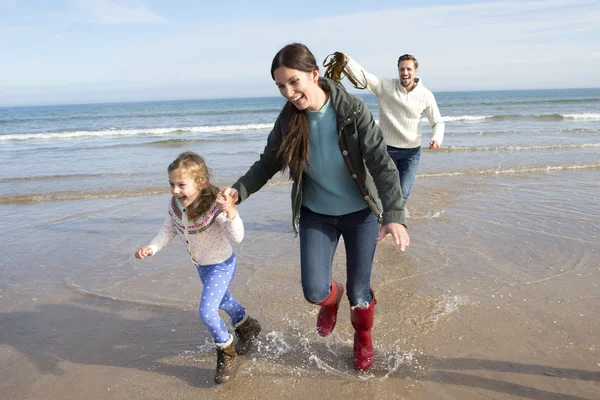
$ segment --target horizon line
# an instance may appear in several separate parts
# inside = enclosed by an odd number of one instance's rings
[[[277,94],[273,96],[256,96],[222,97],[214,97],[174,98],[170,98],[150,100],[135,100],[113,101],[96,101],[72,103],[74,102],[54,103],[28,104],[18,104],[4,105],[0,104],[0,109],[5,108],[32,107],[61,106],[96,105],[121,104],[146,103],[167,102],[202,101],[257,99],[264,99],[283,98]],[[600,87],[571,87],[569,88],[540,88],[518,89],[485,89],[463,90],[455,90],[433,91],[434,95],[444,93],[460,93],[483,92],[515,92],[538,91],[555,91],[578,90],[599,90]],[[375,97],[375,95],[368,91],[362,92],[357,92],[356,89],[350,88],[354,90],[350,94],[362,96],[366,95]]]

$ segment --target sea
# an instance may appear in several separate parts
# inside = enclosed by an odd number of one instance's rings
[[[515,288],[536,288],[536,296],[562,297],[600,296],[599,280],[600,222],[600,88],[583,89],[434,92],[446,126],[442,147],[436,151],[427,149],[432,130],[423,115],[423,148],[418,174],[408,204],[411,247],[403,254],[386,238],[378,246],[372,281],[379,300],[379,313],[393,312],[407,325],[381,318],[376,346],[378,356],[374,371],[381,376],[391,373],[406,359],[412,340],[424,335],[438,320],[490,297],[517,293]],[[176,241],[148,260],[135,260],[134,251],[152,239],[164,221],[170,196],[166,167],[180,152],[190,150],[203,155],[212,172],[211,183],[224,187],[233,184],[259,157],[284,101],[281,97],[6,107],[0,108],[0,276],[0,303],[5,311],[33,308],[63,292],[154,308],[187,310],[194,321],[201,284],[182,243]],[[279,174],[238,207],[246,228],[245,240],[236,247],[239,268],[231,290],[263,324],[265,335],[261,352],[268,357],[288,357],[285,373],[266,363],[256,370],[275,376],[289,372],[311,374],[312,369],[350,376],[345,362],[340,365],[330,351],[313,350],[315,309],[304,301],[300,285],[298,239],[293,233],[290,217],[290,182],[286,174]],[[161,342],[162,350],[212,352],[208,333],[200,328],[198,343]],[[340,320],[339,353],[351,347],[352,333],[347,314]],[[344,253],[341,245],[334,261],[334,279],[345,281]],[[380,117],[376,97],[360,92],[376,120]],[[578,275],[582,280],[560,281]]]
[[[0,172],[0,205],[126,197],[163,193],[168,189],[165,172],[166,165],[181,151],[192,150],[204,155],[217,183],[231,184],[257,159],[283,103],[282,97],[260,98],[65,105],[0,108],[0,144],[2,168]],[[564,90],[541,90],[450,92],[435,93],[446,127],[442,150],[425,154],[419,170],[421,176],[489,175],[533,171],[598,169],[600,145],[600,89],[568,89]],[[374,116],[378,120],[377,100],[373,95],[362,95]],[[424,117],[423,121],[424,143],[426,147],[430,130]]]

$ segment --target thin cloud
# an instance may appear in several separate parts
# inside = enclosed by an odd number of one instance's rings
[[[127,24],[150,23],[163,23],[167,21],[165,18],[151,11],[142,3],[138,2],[129,6],[117,3],[110,0],[75,0],[75,5],[77,9],[92,18],[92,22],[98,24]]]
[[[16,0],[0,0],[0,9],[6,9],[15,8],[16,4]]]
[[[114,33],[119,28],[107,25],[97,27],[107,34],[96,36],[94,49],[81,48],[68,29],[48,30],[42,40],[52,34],[65,34],[60,44],[75,44],[75,52],[57,45],[61,53],[40,51],[28,53],[10,63],[0,64],[0,76],[11,77],[3,86],[18,94],[17,87],[33,88],[27,94],[32,98],[33,89],[48,84],[75,88],[72,93],[100,93],[108,99],[141,98],[233,97],[278,94],[268,71],[273,55],[285,44],[296,41],[305,43],[314,53],[320,65],[327,54],[337,51],[347,52],[374,75],[397,77],[396,61],[399,54],[414,53],[420,61],[419,75],[433,92],[449,90],[482,90],[528,88],[597,87],[600,80],[600,57],[598,49],[600,4],[597,0],[550,0],[545,1],[491,1],[484,3],[402,7],[394,9],[345,12],[341,15],[290,20],[265,14],[261,19],[248,19],[244,23],[178,20],[159,30],[152,26],[135,26],[141,33],[145,28],[148,35],[136,35],[126,42]],[[145,3],[125,0],[118,7],[113,1],[71,0],[68,10],[55,11],[63,13],[44,19],[59,27],[87,23],[155,23],[165,19],[153,13]],[[86,90],[74,85],[100,85],[102,90]],[[569,71],[566,77],[560,57],[569,59]],[[74,32],[85,35],[85,31],[75,27]],[[80,8],[73,7],[76,1]]]

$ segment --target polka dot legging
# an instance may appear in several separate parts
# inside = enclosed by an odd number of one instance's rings
[[[234,324],[240,322],[245,315],[245,310],[241,305],[233,296],[229,288],[230,283],[234,276],[236,268],[236,257],[234,252],[231,257],[222,263],[203,266],[196,265],[203,287],[198,313],[200,318],[207,328],[214,339],[214,343],[226,343],[229,339],[229,333],[224,321],[219,314],[219,309],[224,310],[229,316]]]

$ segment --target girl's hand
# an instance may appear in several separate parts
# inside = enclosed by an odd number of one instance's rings
[[[137,250],[135,254],[136,258],[142,259],[153,255],[153,249],[148,246],[144,246]]]

